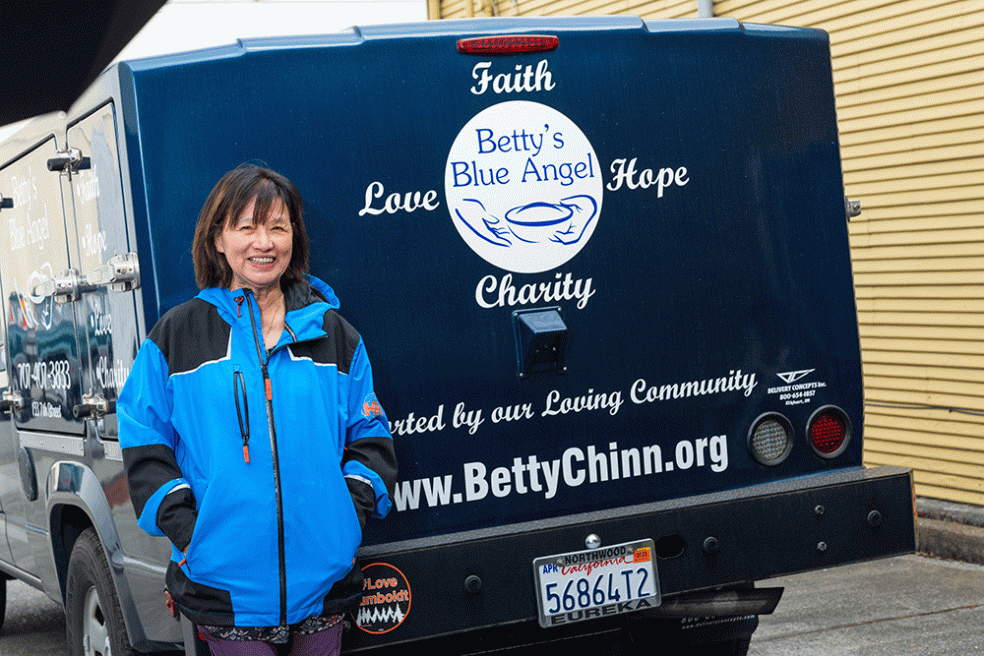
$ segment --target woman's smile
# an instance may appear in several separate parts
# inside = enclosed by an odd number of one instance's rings
[[[238,218],[225,226],[215,239],[216,250],[224,255],[233,273],[232,289],[248,287],[256,292],[277,287],[291,260],[293,233],[288,210],[281,202],[273,205],[263,221],[253,216],[255,198],[244,209]]]

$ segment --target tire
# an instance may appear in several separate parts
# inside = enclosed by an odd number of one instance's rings
[[[130,656],[131,650],[119,602],[105,555],[94,529],[89,527],[80,534],[73,548],[69,563],[66,587],[67,639],[70,656]]]

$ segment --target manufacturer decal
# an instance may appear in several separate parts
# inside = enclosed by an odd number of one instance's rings
[[[494,266],[515,273],[539,273],[560,267],[576,255],[590,239],[600,216],[603,194],[602,173],[593,147],[578,126],[556,109],[535,102],[514,100],[493,105],[476,115],[461,129],[450,150],[445,171],[445,194],[452,221],[462,238],[475,253]]]
[[[791,384],[816,370],[814,369],[809,369],[807,370],[803,370],[781,373],[777,373],[777,376],[787,384]]]
[[[753,620],[757,619],[757,615],[750,614],[748,615],[718,618],[710,617],[685,617],[681,619],[681,630],[686,631],[702,628],[720,625],[734,624]]]
[[[822,381],[812,381],[800,382],[816,370],[814,369],[807,369],[776,373],[777,377],[787,384],[767,388],[767,394],[771,396],[778,396],[779,401],[783,402],[786,407],[803,404],[807,404],[812,402],[817,390],[828,386]]]
[[[362,569],[364,580],[363,596],[356,617],[356,625],[362,630],[371,634],[384,634],[396,629],[405,619],[410,612],[412,594],[407,579],[399,569],[389,564],[379,562],[366,565]]]

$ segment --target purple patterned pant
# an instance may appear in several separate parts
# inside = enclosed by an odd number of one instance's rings
[[[277,646],[260,641],[221,640],[203,631],[199,631],[211,650],[212,656],[277,656],[282,653],[291,656],[339,656],[341,647],[341,640],[343,624],[340,622],[326,630],[311,634],[294,636],[289,646],[289,650],[279,652]]]

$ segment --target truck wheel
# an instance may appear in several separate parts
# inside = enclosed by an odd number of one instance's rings
[[[89,527],[80,534],[73,548],[69,563],[66,587],[67,637],[70,656],[125,656],[131,653],[130,645],[123,620],[122,613],[110,572],[102,547],[94,529]]]

